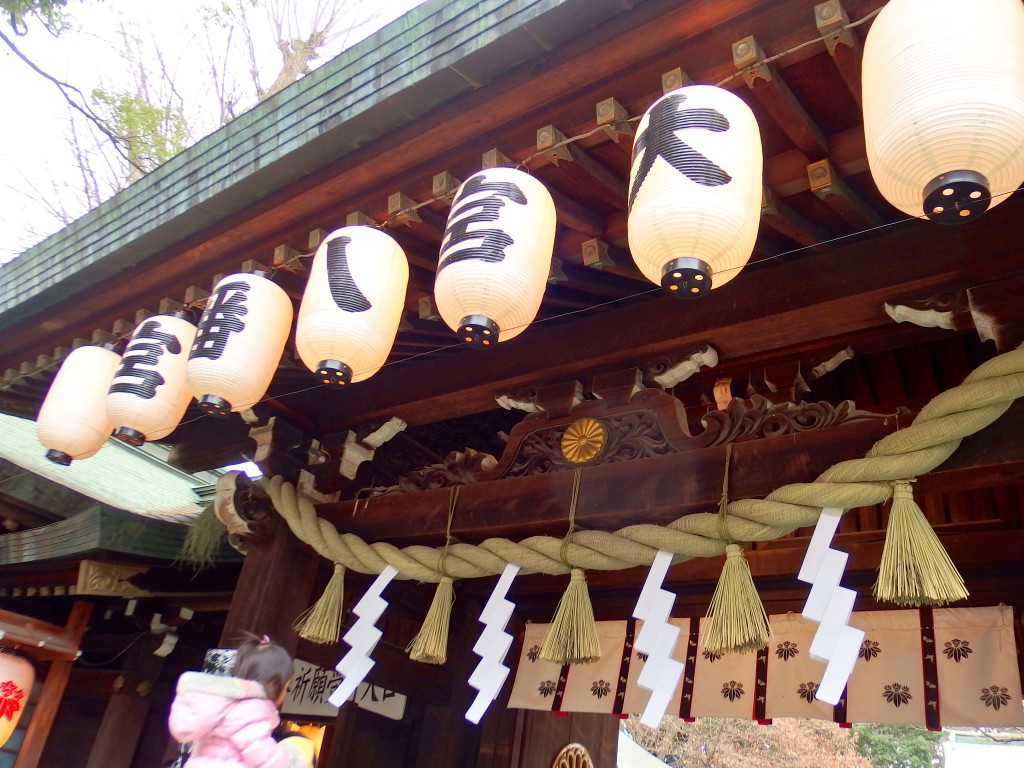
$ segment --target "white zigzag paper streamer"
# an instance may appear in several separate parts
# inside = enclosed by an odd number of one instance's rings
[[[660,550],[655,558],[633,613],[634,617],[644,622],[634,642],[634,649],[649,656],[636,682],[643,688],[652,692],[640,721],[649,728],[657,728],[667,709],[684,668],[682,664],[671,657],[680,633],[679,627],[669,621],[676,595],[661,588],[672,561],[673,553]]]
[[[349,650],[336,666],[337,671],[343,675],[343,679],[329,698],[329,703],[338,708],[352,696],[375,664],[370,656],[383,634],[375,625],[389,603],[381,597],[381,593],[398,574],[397,570],[388,564],[352,610],[359,617],[342,639],[351,646]]]
[[[511,669],[503,663],[514,639],[505,630],[515,608],[514,604],[505,598],[520,568],[517,564],[508,563],[480,616],[479,620],[485,627],[473,649],[474,654],[480,656],[481,660],[469,679],[469,685],[479,692],[464,717],[476,725],[499,693]]]
[[[798,576],[799,580],[812,585],[802,613],[804,618],[820,623],[808,652],[811,658],[827,665],[815,698],[835,706],[841,698],[857,659],[864,632],[848,625],[856,597],[856,591],[839,586],[849,557],[847,553],[832,549],[830,545],[844,510],[835,508],[825,508],[820,515]]]

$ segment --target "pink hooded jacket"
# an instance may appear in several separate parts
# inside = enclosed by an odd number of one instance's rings
[[[180,677],[169,717],[169,729],[172,736],[180,743],[193,743],[191,756],[185,768],[309,768],[312,764],[312,745],[304,738],[289,738],[277,743],[270,735],[280,722],[275,704],[267,698],[263,686],[258,682],[236,678],[192,672],[187,672]]]

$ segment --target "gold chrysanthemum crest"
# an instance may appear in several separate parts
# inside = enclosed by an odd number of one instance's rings
[[[600,456],[605,447],[607,440],[607,433],[605,428],[597,419],[586,417],[573,422],[565,431],[561,440],[561,450],[566,459],[573,464],[584,464]]]

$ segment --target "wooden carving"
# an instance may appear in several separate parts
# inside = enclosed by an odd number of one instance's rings
[[[586,749],[583,745],[576,743],[572,743],[564,747],[559,753],[552,764],[552,768],[594,768],[594,764],[591,757]]]
[[[847,400],[836,406],[826,402],[810,403],[804,402],[775,404],[761,396],[756,395],[748,400],[733,399],[724,410],[711,411],[700,420],[706,431],[700,436],[702,447],[730,443],[740,439],[756,437],[766,438],[810,430],[823,429],[851,421],[867,418],[886,418],[885,414],[877,414],[857,410],[853,401]]]
[[[757,394],[748,399],[732,398],[721,410],[712,410],[702,417],[703,432],[692,436],[680,400],[662,390],[644,389],[619,406],[604,400],[581,401],[567,416],[544,418],[543,414],[534,414],[514,426],[500,460],[471,450],[450,453],[443,461],[404,475],[388,492],[423,490],[511,477],[539,475],[571,469],[581,464],[604,465],[707,448],[743,440],[769,438],[806,431],[825,429],[855,420],[888,418],[884,415],[858,411],[851,400],[835,405],[825,402],[776,402]],[[589,435],[600,435],[600,448],[588,444],[586,451],[579,451],[581,429]]]

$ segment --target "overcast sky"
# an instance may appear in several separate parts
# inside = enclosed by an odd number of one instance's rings
[[[60,191],[63,185],[77,186],[80,175],[68,144],[69,107],[56,88],[30,69],[0,42],[0,99],[5,117],[0,122],[0,264],[14,257],[59,227],[45,211],[45,197],[66,209],[74,209],[74,190]],[[75,26],[55,39],[39,24],[30,25],[28,34],[14,39],[19,48],[43,69],[88,94],[97,87],[115,90],[129,87],[117,32],[121,22],[138,30],[141,39],[157,39],[170,69],[175,70],[179,92],[209,98],[208,81],[195,44],[203,24],[201,8],[220,0],[70,0],[66,9]],[[360,6],[351,11],[354,17],[376,16],[370,23],[358,27],[347,37],[349,46],[423,0],[347,0]],[[257,41],[268,72],[280,65],[280,55],[274,47],[267,24],[262,24],[264,36]],[[241,56],[231,63],[244,77],[248,64]],[[341,49],[341,39],[318,65]]]

